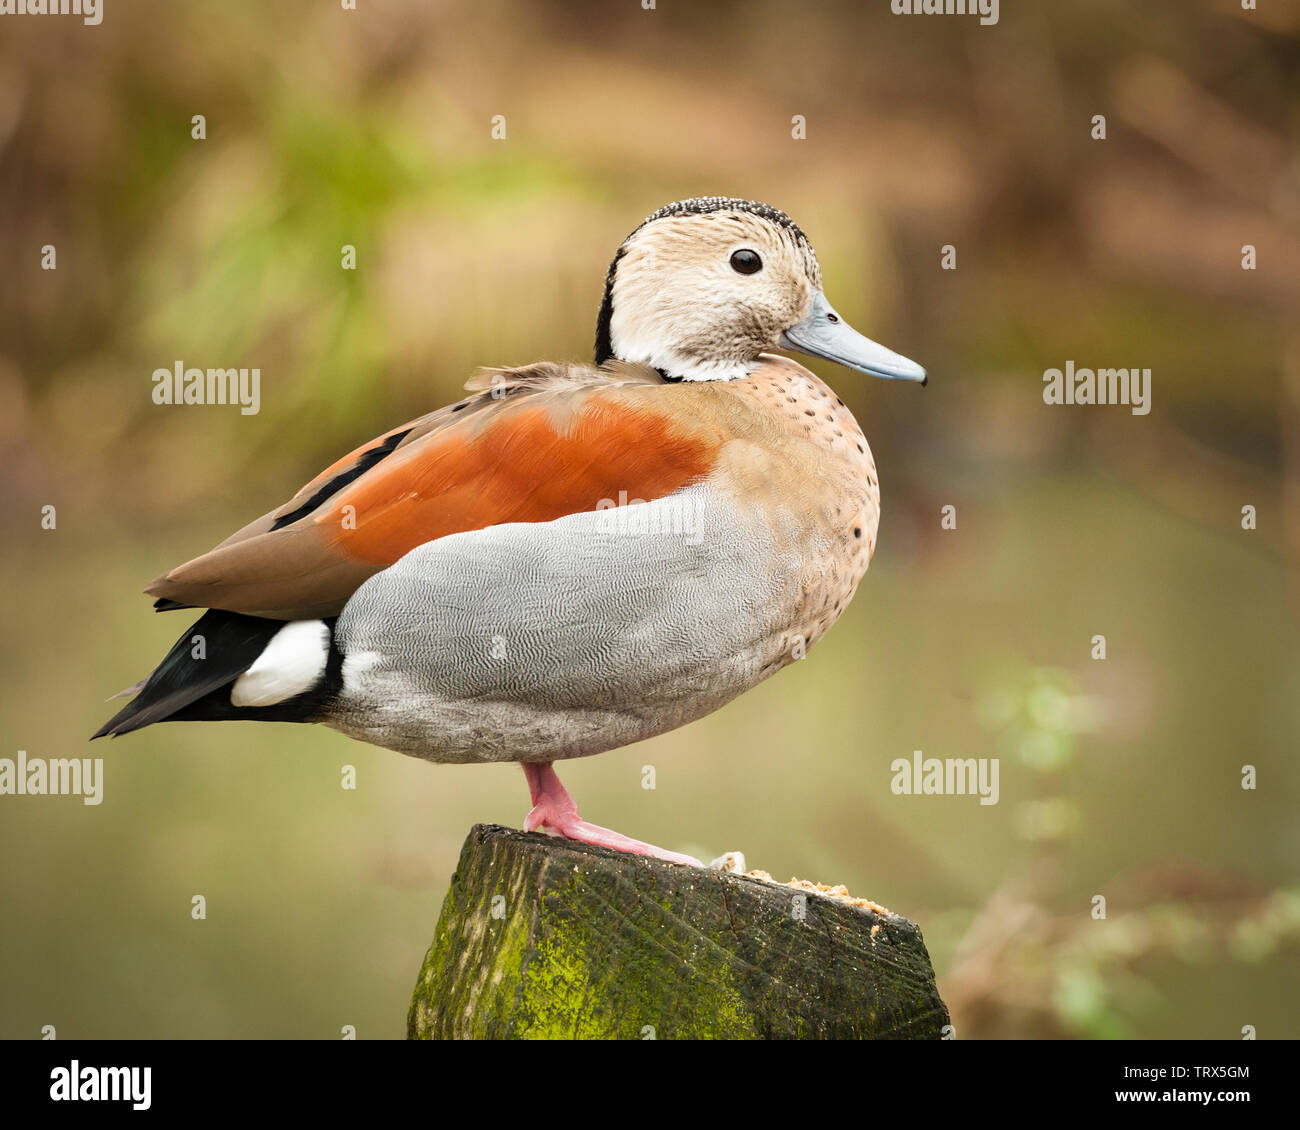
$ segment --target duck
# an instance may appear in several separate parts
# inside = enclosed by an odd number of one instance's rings
[[[584,821],[554,769],[559,761],[607,752],[675,729],[709,714],[806,655],[844,613],[875,553],[881,496],[870,446],[848,407],[818,376],[785,354],[796,351],[877,378],[926,384],[924,368],[855,331],[827,300],[816,255],[806,235],[784,212],[761,202],[709,195],[675,202],[652,212],[621,242],[606,274],[592,363],[548,362],[480,370],[465,386],[470,395],[366,442],[325,469],[285,502],[146,587],[158,611],[203,610],[147,678],[119,695],[133,697],[93,737],[120,736],[160,722],[247,720],[323,724],[352,738],[436,763],[520,763],[532,798],[523,829],[689,865],[701,861]]]

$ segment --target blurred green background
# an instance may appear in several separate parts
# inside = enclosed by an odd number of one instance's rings
[[[528,797],[517,767],[435,767],[310,726],[171,725],[90,747],[107,695],[145,675],[187,623],[152,613],[141,587],[275,504],[354,444],[453,398],[475,367],[589,356],[605,269],[623,235],[663,202],[715,192],[765,200],[791,213],[819,251],[829,297],[857,328],[929,367],[924,393],[816,364],[856,413],[875,450],[884,495],[879,551],[855,603],[810,657],[708,719],[645,744],[563,767],[586,818],[707,858],[733,848],[772,874],[839,883],[921,921],[959,1037],[1300,1035],[1298,575],[1300,452],[1300,52],[1296,6],[1105,0],[1003,5],[1000,21],[891,15],[888,2],[582,2],[286,3],[107,1],[102,27],[53,16],[0,20],[0,578],[5,590],[1,756],[105,758],[105,801],[0,796],[0,1037],[205,1037],[396,1037],[462,841],[472,822],[521,823]],[[893,796],[889,763],[917,749],[932,757],[1001,757],[1001,802]],[[1151,367],[1153,411],[1043,406],[1042,372],[1065,364]],[[262,368],[262,411],[153,405],[151,371],[175,363]],[[342,245],[357,247],[357,270],[339,269]],[[1245,243],[1258,247],[1258,270],[1240,269]],[[192,895],[207,897],[207,921],[190,919]],[[957,247],[957,270],[940,270],[942,245]],[[357,791],[340,788],[341,766],[357,767]],[[42,245],[57,246],[57,270],[41,270]],[[1108,659],[1090,659],[1093,635],[1107,636]]]

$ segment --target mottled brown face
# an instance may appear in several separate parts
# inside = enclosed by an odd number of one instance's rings
[[[822,283],[816,257],[803,234],[780,213],[756,204],[755,209],[723,207],[708,211],[671,211],[642,225],[626,240],[611,270],[601,330],[607,322],[609,355],[625,361],[651,365],[672,378],[688,380],[727,380],[748,375],[760,353],[778,348],[783,332],[807,317]]]

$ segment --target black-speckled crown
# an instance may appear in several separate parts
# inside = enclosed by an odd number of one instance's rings
[[[807,237],[788,215],[766,203],[744,199],[715,196],[693,198],[668,204],[647,217],[631,234],[650,223],[666,217],[692,214],[706,214],[722,211],[742,211],[751,213],[791,231],[800,242],[807,243]]]

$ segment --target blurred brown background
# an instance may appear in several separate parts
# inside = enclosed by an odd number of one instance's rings
[[[70,17],[0,17],[0,579],[5,584],[0,756],[105,758],[105,802],[0,796],[0,1037],[208,1036],[395,1037],[463,837],[473,821],[521,822],[528,796],[515,767],[432,767],[310,726],[172,725],[89,747],[109,694],[143,676],[185,627],[184,614],[152,615],[142,585],[274,505],[355,443],[453,398],[476,366],[589,356],[604,273],[618,242],[646,214],[674,198],[715,193],[767,200],[791,213],[818,248],[830,298],[858,329],[929,367],[930,388],[897,387],[819,365],[863,423],[881,471],[880,549],[856,601],[822,647],[739,702],[684,731],[568,767],[563,777],[590,819],[706,858],[735,847],[763,870],[846,885],[921,921],[959,1036],[1109,1036],[1296,1037],[1300,930],[1297,606],[1300,238],[1300,10],[1294,5],[1091,0],[1005,5],[994,27],[969,17],[892,16],[888,1],[823,3],[540,2],[281,4],[107,0],[99,28]],[[893,796],[889,763],[917,748],[935,757],[1001,757],[1001,802]],[[153,405],[151,372],[175,363],[262,368],[262,411]],[[1152,368],[1152,412],[1043,405],[1042,372],[1065,364]],[[340,789],[342,765],[358,767],[358,791]],[[340,270],[341,245],[357,247],[357,271]],[[958,270],[939,269],[943,244],[956,245]],[[190,920],[193,894],[207,896],[208,920]],[[957,506],[958,530],[939,529],[943,505]],[[57,271],[41,270],[42,245],[57,246]],[[1257,247],[1258,270],[1241,270],[1242,245]],[[1239,787],[1244,764],[1257,766],[1259,789]],[[1108,659],[1089,658],[1094,634],[1107,636]],[[207,140],[191,139],[192,115],[206,115]],[[57,506],[57,530],[41,529],[42,506]]]

